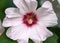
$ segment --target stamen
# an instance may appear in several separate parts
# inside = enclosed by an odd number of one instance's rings
[[[33,20],[31,19],[27,21],[29,22],[27,23],[32,24],[33,22]]]
[[[32,12],[28,13],[26,13],[23,17],[23,23],[27,25],[27,26],[31,26],[37,23],[37,19],[36,14],[35,14]]]

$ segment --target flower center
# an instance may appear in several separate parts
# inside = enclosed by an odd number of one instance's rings
[[[37,23],[37,18],[35,13],[31,12],[30,13],[26,13],[23,17],[23,23],[27,25],[27,26],[31,26]]]

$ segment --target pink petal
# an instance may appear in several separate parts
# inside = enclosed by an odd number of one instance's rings
[[[21,24],[22,22],[22,18],[5,18],[2,25],[5,27],[15,26]]]
[[[6,16],[6,17],[10,18],[17,17],[21,17],[21,13],[20,13],[18,8],[8,8],[5,10]]]

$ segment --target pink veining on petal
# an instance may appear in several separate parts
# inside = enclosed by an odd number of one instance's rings
[[[36,14],[32,12],[28,12],[30,13],[26,13],[23,17],[23,23],[26,25],[30,27],[31,26],[37,23],[38,20]]]

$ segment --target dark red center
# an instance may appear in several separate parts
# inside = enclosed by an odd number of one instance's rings
[[[37,19],[38,20],[35,13],[31,12],[30,13],[26,13],[23,17],[23,23],[27,25],[27,26],[31,26],[37,23]]]

